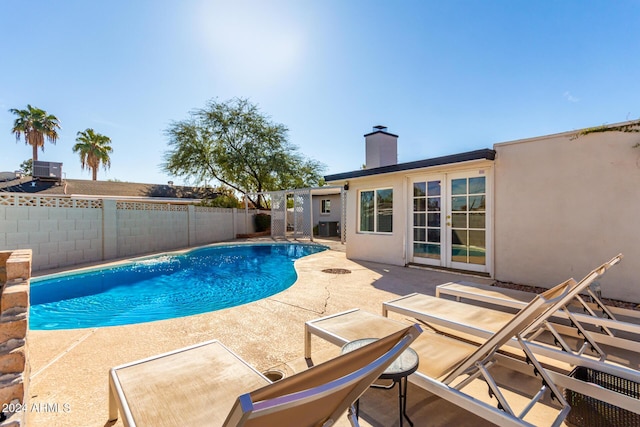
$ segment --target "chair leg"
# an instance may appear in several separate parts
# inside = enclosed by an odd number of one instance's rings
[[[352,427],[360,427],[358,419],[358,411],[354,405],[351,405],[348,410],[347,415],[348,418]],[[355,405],[358,406],[358,401],[356,401]]]
[[[412,421],[408,416],[406,412],[407,402],[407,388],[408,382],[406,376],[404,379],[400,378],[398,386],[399,392],[399,399],[400,421],[400,427],[404,426],[403,425],[403,418],[406,418],[411,427],[414,425]]]

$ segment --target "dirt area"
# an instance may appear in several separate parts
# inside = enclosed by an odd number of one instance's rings
[[[540,293],[548,290],[544,288],[526,285],[521,285],[508,282],[504,282],[496,281],[493,285],[499,287],[524,291],[535,293]],[[605,298],[600,299],[607,305],[627,309],[640,311],[640,304],[636,303],[617,300]]]

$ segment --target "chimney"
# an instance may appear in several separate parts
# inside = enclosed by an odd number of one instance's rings
[[[398,135],[393,134],[388,132],[386,126],[379,125],[373,127],[373,132],[364,135],[366,147],[366,159],[365,168],[368,169],[397,164],[397,143]]]

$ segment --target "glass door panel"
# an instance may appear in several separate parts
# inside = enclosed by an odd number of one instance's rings
[[[442,254],[441,229],[442,201],[441,180],[426,180],[413,183],[413,188],[412,235],[413,239],[412,246],[414,262],[433,264],[440,264]]]
[[[486,176],[466,176],[450,178],[450,187],[451,191],[449,220],[450,232],[449,238],[450,244],[450,250],[449,254],[452,267],[484,271],[487,263],[486,220],[486,189]],[[465,266],[455,264],[467,264]]]

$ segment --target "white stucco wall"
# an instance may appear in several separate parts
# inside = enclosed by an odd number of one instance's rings
[[[634,133],[607,132],[590,134],[572,140],[573,132],[495,145],[496,154],[495,181],[495,279],[545,287],[552,286],[570,277],[580,279],[594,268],[621,252],[625,255],[624,260],[601,279],[603,296],[623,300],[640,301],[640,276],[637,269],[640,264],[640,173],[640,148],[632,148],[640,139],[640,134]]]
[[[346,254],[349,259],[379,262],[395,265],[405,265],[405,245],[406,221],[406,201],[404,183],[404,178],[402,174],[390,174],[383,177],[379,176],[367,177],[349,180],[349,189],[347,193],[347,219]],[[393,230],[392,234],[380,233],[363,233],[359,232],[358,212],[359,190],[372,190],[380,188],[393,188]]]
[[[325,195],[313,196],[313,218],[314,226],[318,225],[319,221],[340,222],[341,220],[341,198],[340,194],[333,194],[331,195]],[[321,214],[321,200],[330,200],[331,210],[329,214]]]

